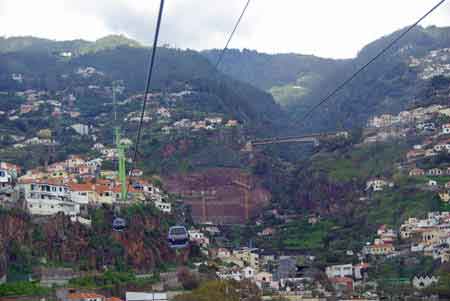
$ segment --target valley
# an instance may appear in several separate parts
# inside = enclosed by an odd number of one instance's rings
[[[146,65],[149,49],[123,36],[110,36],[91,43],[82,40],[61,42],[30,38],[0,38],[0,297],[55,299],[62,292],[70,294],[94,293],[104,297],[125,296],[128,291],[147,291],[174,294],[173,300],[196,300],[210,290],[239,292],[249,297],[290,298],[294,296],[324,300],[378,300],[389,297],[449,298],[450,222],[450,44],[448,28],[418,27],[406,38],[304,123],[300,122],[303,114],[331,89],[386,44],[397,32],[367,45],[354,59],[336,60],[296,54],[265,54],[250,50],[229,50],[218,72],[212,67],[219,50],[198,51],[159,47],[155,75],[143,117],[142,139],[135,163],[132,157],[140,118]],[[168,234],[176,224],[188,232],[187,246],[176,249]],[[120,217],[124,221],[123,230],[113,226]]]

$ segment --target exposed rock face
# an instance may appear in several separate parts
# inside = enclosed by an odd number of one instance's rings
[[[253,176],[249,175],[238,169],[220,168],[205,169],[204,171],[170,176],[164,179],[165,188],[172,193],[179,195],[185,204],[191,205],[192,210],[191,215],[196,222],[204,222],[209,221],[220,224],[239,223],[245,223],[247,214],[245,209],[248,208],[248,217],[256,215],[261,212],[262,208],[269,203],[271,196],[270,192],[262,187],[259,179]]]
[[[122,232],[114,232],[111,228],[112,214],[105,211],[105,224],[101,226],[95,225],[90,229],[78,223],[72,223],[69,218],[61,214],[34,222],[26,213],[16,212],[0,212],[0,278],[6,273],[8,262],[15,259],[11,254],[11,247],[13,243],[30,249],[34,257],[60,262],[73,263],[87,269],[101,269],[104,265],[125,264],[131,266],[136,270],[147,271],[164,262],[177,262],[182,263],[186,262],[189,256],[189,249],[184,250],[177,255],[168,246],[163,228],[159,217],[142,214],[133,214],[127,221],[130,227]]]

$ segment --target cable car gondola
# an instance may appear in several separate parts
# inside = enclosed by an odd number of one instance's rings
[[[189,242],[189,235],[187,230],[186,227],[182,226],[174,226],[169,228],[168,237],[168,242],[171,248],[174,249],[178,249],[187,247]]]
[[[113,230],[116,231],[123,231],[126,227],[126,223],[125,219],[117,217],[115,218],[114,219],[112,225]]]

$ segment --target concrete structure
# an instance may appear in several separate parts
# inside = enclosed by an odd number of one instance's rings
[[[126,292],[126,301],[167,301],[168,299],[167,293],[156,293],[136,292]]]

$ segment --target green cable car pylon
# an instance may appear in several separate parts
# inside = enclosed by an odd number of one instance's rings
[[[122,143],[121,142],[120,128],[116,126],[115,130],[116,144],[118,159],[118,166],[119,180],[121,184],[121,200],[126,202],[127,198],[127,194],[126,173],[126,165],[125,150],[126,146]]]
[[[115,126],[114,131],[115,129],[115,143],[117,152],[118,162],[118,170],[119,180],[121,184],[121,193],[120,195],[121,201],[126,201],[128,196],[127,190],[126,167],[126,157],[125,155],[126,145],[121,142],[121,134],[120,127],[118,124],[117,120],[116,97],[116,93],[115,95],[116,90],[115,81],[112,87],[113,96],[114,114]]]

